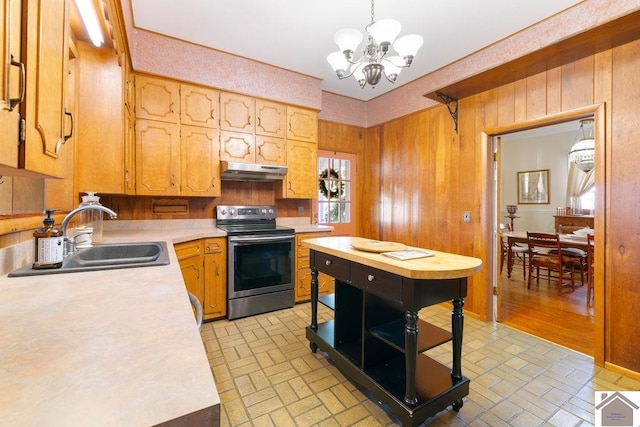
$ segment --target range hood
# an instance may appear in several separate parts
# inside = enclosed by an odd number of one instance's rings
[[[287,166],[266,165],[249,163],[222,161],[221,164],[221,179],[224,180],[247,181],[282,181],[288,170]]]

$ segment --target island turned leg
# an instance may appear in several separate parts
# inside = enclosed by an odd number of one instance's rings
[[[318,281],[318,272],[316,269],[312,269],[311,272],[311,323],[310,327],[313,331],[317,331],[318,327],[317,315],[318,303],[318,290],[319,286]]]
[[[452,300],[453,307],[452,316],[453,351],[453,362],[451,374],[453,380],[456,382],[462,380],[461,365],[462,345],[464,314],[463,314],[464,298],[459,297]]]
[[[406,321],[405,328],[405,341],[406,387],[404,400],[407,405],[416,405],[418,401],[416,394],[416,367],[417,353],[418,331],[417,323],[418,317],[418,311],[405,311],[405,317]]]

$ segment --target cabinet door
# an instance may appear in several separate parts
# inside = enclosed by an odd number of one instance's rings
[[[310,110],[293,107],[287,107],[287,139],[291,139],[310,142],[317,142],[318,129],[317,112]]]
[[[185,196],[198,196],[217,197],[221,195],[219,156],[219,131],[215,129],[181,125],[181,194]]]
[[[90,43],[80,41],[76,43],[78,54],[78,80],[78,104],[77,131],[75,136],[77,160],[76,165],[76,187],[79,192],[93,191],[106,194],[123,194],[125,190],[125,181],[126,177],[125,166],[126,156],[124,120],[125,108],[124,109],[123,69],[118,63],[118,58],[110,49],[98,49]]]
[[[25,170],[31,171],[53,176],[61,176],[63,166],[56,160],[62,155],[73,157],[73,152],[64,149],[65,136],[72,135],[72,121],[65,113],[65,97],[67,85],[68,30],[69,0],[35,0],[22,3],[27,5],[27,29],[26,48],[27,90],[25,103],[26,141],[21,147]]]
[[[179,125],[171,123],[137,119],[136,124],[136,195],[180,195],[180,148]]]
[[[188,85],[182,84],[180,89],[181,93],[181,124],[184,125],[198,126],[210,128],[219,128],[219,97],[220,95],[218,91],[197,86]]]
[[[253,135],[239,132],[221,131],[220,144],[220,160],[227,161],[246,162],[255,163],[255,155],[254,148],[255,144]]]
[[[299,198],[310,199],[316,196],[317,180],[316,172],[317,152],[317,148],[316,144],[304,142],[287,140],[287,160],[288,172],[279,193],[279,197],[286,198]]]
[[[226,269],[227,247],[225,238],[218,238],[214,239],[205,239],[204,246],[205,258],[205,298],[204,309],[205,319],[223,317],[226,315],[227,275]]]
[[[202,240],[196,240],[177,244],[174,246],[180,267],[187,290],[197,297],[202,305],[204,302],[204,282],[203,259]]]
[[[256,135],[273,136],[271,137],[284,138],[285,136],[286,112],[286,108],[284,105],[257,99],[256,102],[257,121],[256,126]]]
[[[180,117],[180,84],[176,82],[158,78],[140,75],[135,76],[135,87],[136,95],[135,112],[136,118],[143,119],[148,119],[173,123],[179,123]]]
[[[285,159],[286,155],[285,146],[285,140],[282,138],[278,138],[262,136],[257,135],[255,142],[255,163],[261,164],[284,165],[286,164]]]
[[[253,134],[255,130],[254,122],[255,120],[255,102],[254,98],[224,92],[220,94],[220,103],[221,115],[220,126],[222,130],[226,130],[250,133]]]
[[[0,0],[0,21],[4,24],[0,34],[0,134],[2,138],[0,142],[0,164],[13,167],[18,167],[18,131],[19,109],[17,105],[13,105],[11,98],[19,99],[21,91],[19,69],[12,65],[12,58],[16,66],[21,59],[20,47],[21,35],[21,2],[17,0]]]

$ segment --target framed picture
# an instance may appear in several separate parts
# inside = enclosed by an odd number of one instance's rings
[[[549,204],[549,169],[540,170],[517,172],[517,186],[518,192],[517,196],[518,204]]]

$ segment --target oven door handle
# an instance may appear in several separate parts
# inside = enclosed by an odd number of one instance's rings
[[[259,243],[266,242],[292,240],[294,236],[288,235],[286,236],[263,236],[259,237],[251,236],[242,237],[238,236],[229,237],[229,242],[237,242],[250,243],[254,242]]]

